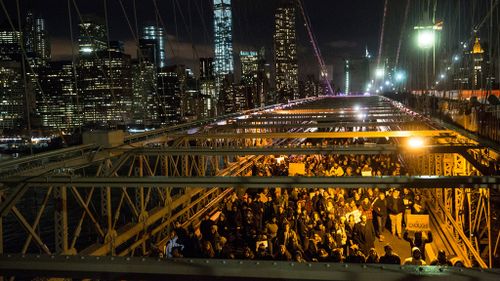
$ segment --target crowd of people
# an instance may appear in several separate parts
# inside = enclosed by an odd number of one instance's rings
[[[345,189],[341,188],[307,189],[298,189],[263,188],[255,190],[249,190],[239,195],[235,192],[224,202],[216,213],[204,217],[199,224],[183,228],[180,224],[176,224],[162,252],[168,258],[210,258],[276,260],[302,262],[308,261],[331,262],[426,265],[425,244],[432,242],[432,233],[428,232],[411,233],[404,231],[405,217],[409,214],[426,214],[427,205],[422,195],[406,188],[385,190],[374,188]],[[287,176],[289,163],[305,162],[305,170],[308,175],[340,176],[360,175],[369,171],[374,175],[392,175],[405,173],[404,169],[393,156],[381,155],[358,155],[354,156],[332,155],[313,155],[309,156],[298,156],[282,159],[270,157],[255,165],[253,172],[255,176]],[[385,245],[383,255],[379,256],[375,248],[375,240],[384,241],[384,234],[388,231],[397,238],[408,240],[410,257],[402,260],[394,251],[390,244]],[[443,251],[431,264],[446,265],[450,262]]]
[[[290,163],[304,163],[305,167],[305,172],[300,176],[330,176],[334,177],[347,176],[392,176],[407,175],[408,173],[401,163],[396,155],[386,155],[382,154],[374,155],[347,155],[335,154],[321,155],[318,154],[314,155],[301,155],[274,157],[275,156],[266,157],[264,161],[255,164],[253,170],[253,176],[290,176],[288,168]]]

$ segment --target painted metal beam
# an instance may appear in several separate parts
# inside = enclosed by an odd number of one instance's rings
[[[500,277],[500,271],[496,269],[487,270],[481,269],[471,269],[452,267],[416,266],[383,265],[377,264],[304,263],[285,262],[275,261],[258,261],[186,259],[174,260],[150,258],[118,257],[64,256],[37,256],[4,255],[0,257],[0,272],[7,277],[14,276],[21,278],[35,277],[119,280],[255,280],[351,280],[365,280],[369,281],[378,280],[392,281],[403,280],[434,280],[467,281],[472,280],[495,281]]]
[[[208,134],[197,134],[188,136],[188,138],[195,139],[246,139],[244,138],[253,139],[299,139],[304,138],[327,139],[350,138],[383,138],[387,137],[391,138],[410,137],[450,137],[454,135],[454,132],[449,130],[422,130],[418,131],[389,131],[349,132],[306,132],[266,133],[230,133]]]
[[[498,188],[500,184],[500,176],[489,176],[485,177],[475,176],[398,176],[364,177],[359,176],[351,177],[238,177],[167,177],[163,176],[149,177],[78,177],[54,176],[33,178],[27,177],[13,177],[6,180],[7,182],[16,183],[22,182],[31,187],[70,186],[77,188],[104,187],[118,188],[163,187],[190,187],[211,188],[216,187],[229,188],[233,187],[256,188],[270,187],[293,188],[297,187],[304,188],[324,188],[328,187],[351,188],[368,187],[391,188],[407,187],[414,188],[447,188],[470,187],[474,188],[481,187]]]
[[[228,125],[215,127],[218,129],[231,129],[264,128],[325,128],[348,127],[350,128],[355,127],[390,126],[399,125],[397,126],[418,125],[428,125],[419,121],[412,120],[404,121],[382,122],[323,122],[320,120],[316,120],[320,123],[291,124],[268,124],[270,123],[262,124],[246,124],[252,122],[237,122],[228,124]]]
[[[214,148],[206,147],[163,147],[127,148],[123,150],[136,155],[193,155],[216,156],[251,155],[309,155],[314,154],[367,155],[402,153],[415,153],[416,151],[402,145],[381,144],[375,145],[359,145],[339,146],[341,145],[319,147],[315,146],[307,147],[241,147],[218,147]],[[422,147],[419,151],[424,151],[428,153],[461,153],[468,149],[479,149],[483,148],[479,146],[459,145],[431,145]]]

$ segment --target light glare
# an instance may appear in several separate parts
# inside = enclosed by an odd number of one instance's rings
[[[423,138],[413,137],[409,139],[408,144],[410,148],[422,148],[424,144]]]
[[[435,31],[433,30],[421,30],[418,32],[417,39],[417,44],[419,48],[424,49],[428,49],[434,46],[435,42]]]

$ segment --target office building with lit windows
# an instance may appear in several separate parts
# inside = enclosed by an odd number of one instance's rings
[[[83,101],[83,112],[84,122],[101,126],[110,127],[123,124],[130,124],[132,112],[132,100],[133,96],[132,83],[132,72],[131,59],[130,55],[124,54],[115,47],[107,51],[96,52],[95,56],[82,56],[79,61],[77,69],[78,79],[78,88],[81,100]],[[121,44],[110,43],[111,46],[118,46]]]
[[[51,50],[50,46],[49,35],[47,31],[45,19],[38,16],[34,16],[33,12],[28,12],[26,18],[24,33],[24,43],[28,57],[33,61],[35,66],[46,65],[50,61],[51,57]]]
[[[150,127],[156,124],[159,118],[158,113],[157,84],[156,75],[157,77],[157,69],[154,63],[144,60],[142,61],[136,61],[132,66],[132,87],[133,91],[132,108],[132,117],[133,125],[138,128],[145,127]]]
[[[156,43],[154,47],[154,52],[150,53],[149,60],[153,55],[153,61],[157,67],[161,68],[166,66],[166,37],[164,29],[161,27],[150,25],[143,27],[143,31],[142,38],[144,40],[148,40],[152,41]],[[143,41],[144,45],[148,41]]]
[[[25,117],[25,95],[23,85],[23,79],[21,67],[21,63],[17,61],[0,61],[0,130],[9,129],[16,129],[23,128]]]
[[[351,93],[356,94],[365,93],[367,90],[367,85],[370,80],[370,62],[368,57],[365,56],[361,57],[354,57],[348,58],[344,60],[344,82],[343,80],[341,91],[347,94]]]
[[[275,57],[276,79],[276,84],[277,100],[283,102],[283,101],[296,99],[299,97],[298,76],[297,48],[296,37],[296,8],[293,1],[287,1],[287,3],[278,8],[275,15],[275,28],[274,39]]]
[[[41,97],[36,98],[37,112],[40,117],[42,127],[47,128],[63,130],[73,129],[82,125],[81,106],[81,102],[78,98],[76,89],[74,71],[73,66],[71,61],[60,61],[56,62],[51,62],[46,66],[38,68],[38,80],[42,90],[40,93]]]
[[[7,21],[4,21],[0,26],[0,60],[3,61],[10,60],[14,60],[21,61],[21,48],[19,40],[21,36],[21,32],[17,30],[13,30]]]
[[[241,69],[241,83],[244,84],[250,84],[256,79],[258,68],[259,70],[259,56],[258,52],[254,51],[241,51],[240,53]]]
[[[83,20],[79,25],[79,36],[78,38],[79,54],[84,56],[93,54],[93,53],[107,50],[107,39],[105,26],[102,19],[98,18],[89,16],[85,16]]]
[[[178,66],[172,66],[161,69],[158,73],[157,80],[158,109],[159,121],[162,125],[176,124],[180,121],[181,111],[181,78],[178,71]]]

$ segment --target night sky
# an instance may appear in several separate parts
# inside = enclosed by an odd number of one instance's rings
[[[334,65],[334,80],[339,79],[343,70],[342,59],[349,56],[358,57],[364,55],[365,45],[376,56],[383,13],[384,0],[305,0],[304,3],[326,63]],[[212,0],[157,0],[162,19],[165,24],[168,35],[167,51],[170,64],[179,63],[187,64],[197,73],[197,57],[213,56],[213,31]],[[268,61],[272,63],[272,38],[274,26],[274,13],[281,0],[233,0],[233,33],[235,54],[244,49],[257,49],[263,46],[266,47]],[[31,6],[35,13],[43,16],[47,21],[52,44],[52,55],[55,60],[71,58],[71,46],[67,0],[20,0],[23,11]],[[108,0],[110,36],[112,40],[121,40],[126,42],[126,51],[131,54],[135,54],[133,38],[119,0]],[[302,18],[298,16],[297,29],[298,33],[299,69],[302,78],[308,74],[318,74],[316,61],[304,27]],[[144,24],[156,22],[153,0],[136,0],[139,28]],[[92,14],[104,17],[104,0],[75,0],[82,14]],[[121,0],[135,29],[132,0]],[[16,16],[15,1],[5,1],[8,7],[11,18]],[[73,8],[73,28],[76,37],[79,17]],[[396,6],[391,12],[395,15],[402,14],[403,10]],[[397,17],[393,24],[389,21],[389,34],[390,28],[398,25]],[[2,11],[0,21],[5,20],[5,15]],[[240,63],[235,55],[236,65]]]

